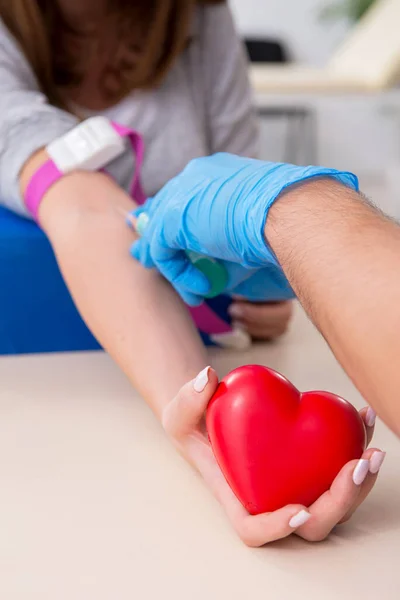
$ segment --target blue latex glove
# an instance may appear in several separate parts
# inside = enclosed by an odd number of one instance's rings
[[[254,302],[276,302],[295,298],[295,295],[281,268],[272,264],[262,269],[259,269],[233,288],[227,291],[233,295],[237,295]],[[241,267],[249,275],[249,271]]]
[[[159,193],[136,212],[147,211],[150,221],[141,239],[132,246],[131,254],[147,268],[156,267],[172,284],[187,303],[193,305],[199,304],[209,289],[209,284],[205,276],[191,264],[184,252],[189,250],[224,261],[230,278],[227,292],[241,293],[250,299],[267,299],[270,277],[265,280],[265,298],[261,298],[263,289],[263,275],[256,272],[267,267],[279,267],[276,258],[264,239],[264,228],[269,209],[281,192],[289,186],[312,178],[331,177],[354,189],[358,190],[358,181],[355,175],[321,167],[300,167],[292,165],[266,162],[223,153],[197,159],[190,162],[183,172],[169,182]],[[286,288],[290,289],[286,281]]]

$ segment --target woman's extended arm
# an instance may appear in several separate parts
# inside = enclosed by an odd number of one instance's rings
[[[133,237],[117,208],[132,209],[132,202],[125,193],[103,174],[76,173],[60,180],[46,195],[40,210],[41,223],[50,240],[69,288],[83,317],[97,338],[116,360],[156,411],[160,412],[162,403],[172,398],[183,383],[205,365],[204,351],[193,327],[176,295],[161,278],[144,270],[129,257],[129,247]],[[18,190],[19,177],[23,193],[32,174],[46,158],[45,152],[38,150],[73,128],[78,122],[74,116],[51,105],[42,92],[29,63],[17,43],[0,18],[0,201],[16,212],[27,213]]]
[[[132,201],[108,176],[97,173],[78,172],[63,178],[48,191],[40,207],[39,215],[42,226],[49,238],[68,287],[82,316],[91,330],[159,416],[163,408],[175,395],[180,387],[199,372],[206,364],[206,355],[198,335],[184,306],[171,286],[154,271],[147,271],[129,256],[129,248],[134,236],[125,223],[122,211],[132,210]],[[22,173],[21,183],[24,191],[31,174],[45,158],[43,150],[29,160]]]

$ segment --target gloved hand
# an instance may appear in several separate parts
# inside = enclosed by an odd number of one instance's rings
[[[224,261],[229,273],[229,284],[227,291],[241,293],[252,299],[251,292],[249,277],[254,275],[257,270],[273,265],[278,266],[276,258],[264,239],[264,228],[269,209],[280,193],[289,186],[312,178],[331,177],[354,189],[358,189],[358,180],[353,174],[320,167],[300,167],[292,165],[266,162],[223,153],[197,159],[190,162],[183,172],[173,179],[153,198],[135,213],[147,211],[150,221],[141,239],[134,244],[131,250],[132,255],[148,268],[156,267],[172,284],[188,304],[199,304],[209,289],[209,284],[205,276],[191,264],[184,252],[189,250]],[[248,291],[244,294],[237,289],[240,285]],[[261,273],[258,277],[258,286],[262,278]]]
[[[242,281],[227,290],[229,294],[240,296],[247,300],[255,302],[276,302],[293,299],[295,295],[290,285],[281,268],[275,264],[271,264],[266,267],[255,271],[247,269],[239,265],[242,273],[235,273],[237,279],[241,276]],[[228,268],[229,277],[231,273]],[[242,278],[247,275],[246,279]]]

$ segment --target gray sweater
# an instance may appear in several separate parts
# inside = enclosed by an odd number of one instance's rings
[[[138,130],[144,137],[146,148],[142,177],[145,193],[152,196],[170,179],[183,169],[192,158],[220,151],[252,156],[257,154],[258,132],[252,108],[252,99],[247,77],[247,68],[242,46],[235,31],[230,11],[225,4],[198,8],[193,26],[193,41],[172,68],[161,87],[149,92],[134,92],[117,105],[99,113],[115,121]],[[75,126],[77,119],[71,114],[51,106],[39,88],[33,72],[15,40],[0,19],[0,203],[21,214],[29,217],[20,194],[18,181],[21,168],[33,153]],[[122,187],[128,190],[135,162],[128,148],[126,153],[107,168]],[[85,115],[95,114],[85,110]]]

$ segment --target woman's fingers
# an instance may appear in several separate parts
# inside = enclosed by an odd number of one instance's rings
[[[289,320],[293,310],[291,301],[273,302],[266,302],[254,303],[243,300],[235,300],[230,306],[228,311],[235,320],[245,321],[251,323],[258,324],[271,325],[277,321],[281,321],[285,322]]]
[[[374,485],[386,454],[377,448],[370,448],[365,451],[361,459],[352,461],[345,465],[334,481],[329,491],[324,494],[309,508],[288,506],[276,512],[255,516],[231,515],[231,519],[238,534],[245,543],[250,546],[259,546],[287,536],[294,532],[308,541],[319,541],[325,539],[337,524],[347,521],[367,497]],[[360,413],[366,425],[368,444],[372,439],[375,421],[375,413],[366,407]],[[298,518],[287,520],[288,510],[291,515],[299,514]]]
[[[251,547],[259,547],[272,542],[289,536],[311,519],[311,514],[303,505],[288,505],[274,512],[252,516],[247,514],[239,519],[232,519],[232,523],[241,540],[247,545]]]
[[[341,520],[340,523],[343,523],[349,520],[371,491],[376,481],[377,475],[385,457],[385,453],[373,448],[367,450],[363,455],[370,460],[370,472],[363,485],[357,500]],[[367,446],[369,445],[373,437],[375,427],[376,415],[375,411],[370,407],[364,407],[359,413],[363,420],[366,428],[367,442]]]
[[[299,528],[311,518],[309,511],[302,505],[289,505],[277,511],[254,516],[250,515],[239,501],[229,486],[216,461],[209,443],[200,433],[190,436],[184,440],[186,454],[191,462],[198,470],[209,488],[222,506],[228,518],[239,537],[247,546],[258,547],[268,543],[288,536]]]
[[[253,340],[258,341],[272,341],[280,337],[287,332],[287,326],[274,326],[260,327],[256,325],[252,324],[244,323],[236,323],[234,324],[240,326],[250,335]]]
[[[309,509],[312,519],[297,531],[298,535],[309,541],[319,541],[327,537],[336,524],[345,520],[347,516],[352,514],[370,492],[376,480],[377,472],[371,474],[371,469],[375,470],[378,466],[378,471],[383,461],[384,453],[377,449],[368,449],[359,460],[353,460],[346,464],[335,479],[330,489],[317,500]]]
[[[166,407],[163,412],[162,421],[164,428],[168,435],[177,440],[187,435],[192,434],[202,421],[207,406],[218,385],[218,378],[216,373],[211,367],[207,367],[199,373],[195,379],[189,382],[181,388],[177,395]]]
[[[375,484],[377,477],[386,455],[386,453],[376,448],[371,448],[366,451],[365,456],[369,459],[370,463],[369,472],[363,484],[362,484],[360,492],[355,502],[343,517],[339,523],[343,523],[349,520],[358,508],[364,501],[371,491]]]
[[[375,427],[376,415],[375,411],[369,407],[364,407],[359,413],[364,422],[366,428],[367,438],[367,446],[369,445],[373,437]]]
[[[164,411],[162,421],[167,433],[186,450],[190,459],[199,470],[207,483],[223,506],[234,528],[244,543],[252,547],[257,547],[288,536],[294,532],[308,541],[324,540],[337,523],[347,520],[364,500],[372,489],[385,456],[380,450],[373,448],[366,450],[360,461],[355,460],[345,465],[334,481],[329,491],[324,494],[308,509],[300,505],[291,505],[274,512],[253,516],[248,514],[230,489],[216,462],[206,437],[202,433],[202,427],[205,410],[218,385],[217,375],[211,367],[206,367],[196,378],[181,388],[177,395]],[[366,408],[360,412],[366,426],[368,441],[372,438],[375,415],[370,409]]]
[[[292,313],[292,302],[288,301],[273,303],[252,303],[241,300],[236,300],[229,308],[229,312],[234,321],[244,327],[253,338],[258,339],[269,339],[277,337],[285,333],[289,324]]]

